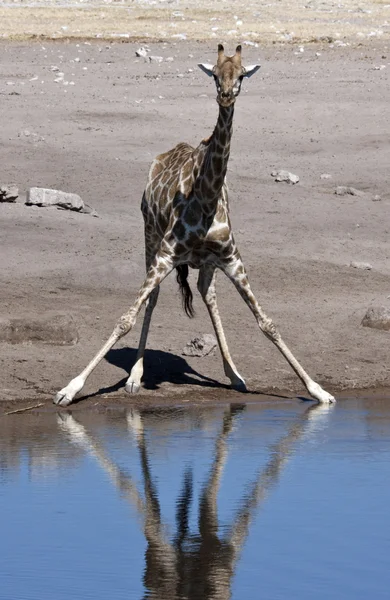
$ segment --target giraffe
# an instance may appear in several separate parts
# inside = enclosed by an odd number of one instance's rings
[[[134,435],[138,451],[143,483],[143,494],[138,488],[135,480],[112,459],[96,435],[89,431],[68,411],[58,413],[57,422],[60,429],[67,437],[71,443],[93,458],[106,474],[121,495],[135,511],[147,542],[145,554],[144,585],[145,589],[144,600],[229,600],[232,596],[232,582],[255,516],[281,477],[285,466],[294,455],[297,442],[307,437],[313,438],[319,429],[323,429],[330,417],[332,405],[320,403],[309,406],[289,427],[285,434],[269,448],[269,458],[245,488],[232,519],[222,527],[218,507],[218,501],[224,469],[229,455],[229,438],[238,423],[245,406],[230,405],[225,409],[220,430],[215,440],[212,463],[198,499],[198,531],[191,531],[189,519],[194,497],[193,473],[189,467],[184,471],[182,489],[176,501],[176,530],[171,539],[168,523],[163,520],[157,485],[151,469],[148,445],[154,440],[147,433],[142,412],[132,409],[126,412],[128,430]]]
[[[245,268],[236,244],[230,222],[226,176],[229,157],[235,103],[240,91],[242,81],[257,72],[261,65],[243,66],[239,44],[233,57],[225,55],[223,44],[218,44],[217,64],[198,64],[201,70],[214,79],[217,91],[218,119],[212,135],[194,148],[186,143],[180,143],[170,151],[156,157],[151,166],[141,205],[145,228],[145,245],[146,277],[132,306],[117,322],[111,335],[86,368],[55,396],[54,403],[66,407],[82,389],[87,378],[115,343],[133,328],[142,305],[147,303],[136,360],[125,386],[126,391],[132,394],[139,392],[143,373],[143,360],[151,318],[158,299],[160,284],[175,268],[182,295],[184,309],[189,316],[193,316],[192,295],[187,279],[189,267],[199,270],[197,286],[211,318],[222,356],[224,370],[234,389],[245,392],[246,386],[230,355],[217,305],[215,283],[216,269],[222,270],[232,282],[252,312],[260,329],[275,345],[303,383],[311,396],[319,402],[332,403],[336,399],[310,377],[283,341],[273,322],[265,313],[251,290]]]

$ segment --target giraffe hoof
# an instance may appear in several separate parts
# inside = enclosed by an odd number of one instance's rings
[[[130,381],[126,383],[125,387],[125,391],[129,394],[135,394],[139,393],[140,389],[140,384],[133,381]]]
[[[321,403],[328,404],[335,403],[336,399],[332,395],[327,392],[318,384],[312,381],[307,388],[309,392],[317,401]]]
[[[62,390],[58,392],[53,400],[53,403],[59,406],[63,406],[63,407],[67,406],[72,403],[73,398]]]
[[[80,375],[75,378],[65,387],[58,392],[53,400],[54,404],[61,406],[67,406],[72,403],[73,400],[77,393],[81,391],[85,383],[85,379]]]
[[[240,379],[242,380],[239,380],[232,382],[231,386],[232,388],[233,389],[240,392],[246,392],[247,390],[247,388],[244,380]]]

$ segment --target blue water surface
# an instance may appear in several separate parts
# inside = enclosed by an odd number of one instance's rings
[[[82,410],[0,417],[0,510],[1,518],[0,553],[0,600],[111,600],[151,598],[162,600],[205,599],[329,600],[389,599],[390,595],[390,402],[385,399],[350,399],[328,408],[294,401],[194,407],[160,408],[137,411],[125,409],[97,412]]]

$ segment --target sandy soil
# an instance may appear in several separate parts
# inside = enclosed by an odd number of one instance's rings
[[[211,0],[15,0],[0,4],[0,38],[23,39],[40,36],[60,39],[69,38],[100,38],[147,39],[151,41],[162,41],[176,38],[197,41],[208,39],[273,43],[289,41],[311,41],[321,38],[329,37],[355,45],[371,39],[379,39],[386,44],[390,36],[390,6],[388,0],[344,0],[338,3],[331,0],[280,0],[261,3],[257,0],[222,0],[218,2]]]
[[[60,314],[72,315],[79,330],[79,344],[69,347],[40,344],[0,344],[0,399],[8,401],[47,399],[81,370],[111,332],[116,320],[130,305],[144,276],[143,229],[139,205],[151,158],[182,140],[195,144],[212,132],[217,113],[213,83],[196,68],[197,61],[214,62],[215,41],[151,44],[151,54],[174,58],[173,62],[149,63],[135,57],[137,45],[101,42],[2,43],[0,73],[2,132],[0,183],[17,182],[21,197],[17,204],[0,204],[0,316],[30,318]],[[310,374],[332,392],[390,385],[389,333],[361,327],[361,321],[369,305],[389,305],[390,286],[389,193],[390,123],[388,118],[389,62],[383,44],[374,43],[359,49],[314,45],[301,52],[296,46],[259,48],[245,47],[244,58],[248,63],[262,62],[262,70],[246,84],[237,103],[229,177],[232,221],[254,292],[268,314],[274,318],[284,338]],[[193,397],[237,399],[237,394],[227,390],[219,354],[203,358],[184,358],[180,351],[195,334],[213,331],[200,297],[195,298],[196,319],[190,321],[182,312],[176,283],[172,275],[164,284],[150,332],[143,398],[189,399]],[[235,362],[253,392],[284,390],[291,394],[305,392],[285,361],[259,331],[250,312],[221,273],[218,282],[221,314]],[[142,320],[139,316],[136,329],[115,348],[89,379],[84,393],[122,399],[122,386],[133,362]],[[98,211],[99,218],[51,208],[33,208],[23,205],[25,191],[34,185],[75,192]],[[274,168],[285,168],[301,176],[297,186],[274,182],[270,174]],[[365,196],[335,196],[335,185],[350,185],[367,192]],[[372,271],[357,270],[348,266],[352,260],[372,263]],[[54,82],[59,68],[68,84]],[[191,284],[195,289],[196,273],[191,273]],[[322,173],[331,173],[331,179],[320,179]],[[373,194],[381,195],[381,201],[372,202]]]

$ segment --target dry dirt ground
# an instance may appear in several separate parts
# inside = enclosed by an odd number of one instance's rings
[[[212,132],[217,114],[214,85],[195,65],[199,62],[214,62],[216,42],[173,42],[150,45],[150,54],[173,58],[172,62],[148,63],[135,57],[136,43],[81,42],[1,42],[0,99],[2,122],[0,156],[0,183],[16,182],[21,194],[17,204],[0,204],[0,318],[47,319],[59,314],[71,315],[78,329],[80,341],[74,346],[0,343],[0,399],[8,402],[47,399],[83,368],[111,332],[117,318],[130,306],[144,277],[143,230],[140,202],[151,158],[184,140],[195,145]],[[307,45],[302,53],[297,46],[244,47],[244,61],[263,64],[259,73],[246,83],[236,106],[235,128],[228,176],[232,222],[253,289],[266,312],[273,317],[287,343],[313,377],[333,391],[390,386],[389,351],[390,333],[360,326],[369,305],[390,305],[390,198],[389,175],[390,150],[389,87],[390,54],[385,45],[377,41],[359,48]],[[227,390],[219,353],[203,358],[182,357],[182,347],[196,334],[213,331],[200,297],[195,297],[196,318],[190,321],[182,312],[175,278],[171,275],[164,283],[152,323],[146,360],[145,385],[139,398],[169,399],[214,398],[245,399]],[[220,308],[232,354],[251,391],[303,393],[303,387],[271,343],[259,332],[255,320],[229,282],[220,274],[217,284]],[[87,382],[84,393],[123,399],[123,385],[133,361],[143,318],[140,314],[136,327],[102,362]],[[23,205],[26,190],[33,185],[77,193],[98,212],[99,218],[53,208],[33,208]],[[269,173],[276,168],[285,168],[301,176],[297,186],[274,182]],[[350,185],[368,193],[363,196],[338,196],[333,193],[336,185]],[[350,268],[350,261],[371,262],[371,271]],[[54,81],[59,73],[51,68],[58,67],[68,84]],[[196,289],[196,272],[191,272],[191,286]]]

